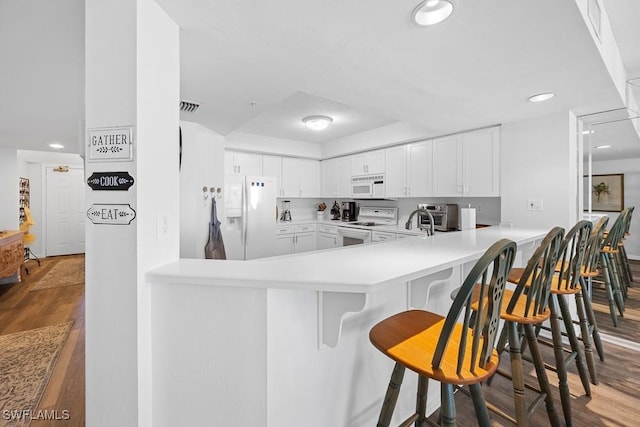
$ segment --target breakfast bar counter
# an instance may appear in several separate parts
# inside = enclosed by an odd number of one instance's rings
[[[255,425],[276,427],[297,426],[375,426],[392,367],[391,361],[373,348],[368,339],[369,329],[379,321],[395,313],[413,308],[425,309],[445,315],[451,302],[450,294],[461,282],[475,262],[492,243],[503,238],[514,240],[519,247],[516,265],[523,265],[547,231],[494,227],[402,239],[380,244],[354,246],[246,261],[201,260],[183,259],[147,272],[146,277],[151,295],[153,425]],[[415,406],[415,375],[406,375],[396,412],[398,420]],[[439,405],[439,388],[434,386],[429,389],[428,410],[433,412]]]

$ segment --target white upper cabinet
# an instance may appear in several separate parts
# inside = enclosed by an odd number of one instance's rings
[[[387,197],[426,197],[432,195],[432,141],[430,140],[388,148],[385,150],[386,162],[386,171],[385,184]]]
[[[326,160],[321,161],[322,177],[321,193],[322,197],[350,197],[351,163],[351,157],[340,157]]]
[[[385,173],[385,150],[375,150],[351,156],[351,168],[352,176],[375,174]]]
[[[284,196],[284,193],[282,177],[282,156],[267,155],[263,155],[262,163],[263,167],[263,175],[266,176],[276,177],[277,181],[277,196]]]
[[[407,150],[405,145],[386,148],[386,165],[385,188],[386,197],[407,197],[407,173],[406,169],[407,161]]]
[[[464,191],[466,195],[487,197],[494,196],[500,196],[500,128],[493,127],[463,134],[463,166],[465,173]]]
[[[461,160],[462,140],[462,136],[459,134],[433,139],[433,194],[436,196],[458,196],[462,194],[462,164]]]
[[[495,127],[439,138],[433,139],[433,195],[438,196],[467,196],[490,197],[500,195],[499,181],[500,175],[500,167],[499,163],[500,153],[499,128]]]
[[[262,175],[262,155],[253,153],[247,153],[227,150],[225,153],[225,174],[248,175]]]
[[[337,160],[339,160],[335,158],[321,161],[321,193],[322,197],[337,197]]]
[[[320,162],[316,160],[286,157],[282,157],[282,187],[284,191],[283,197],[320,197]]]

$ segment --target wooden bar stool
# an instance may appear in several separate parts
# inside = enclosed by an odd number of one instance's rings
[[[592,285],[593,278],[598,277],[600,273],[598,266],[599,265],[600,253],[604,232],[609,219],[604,215],[594,226],[586,249],[580,274],[580,283],[583,290],[578,294],[582,299],[586,316],[587,322],[573,322],[580,325],[581,331],[581,336],[579,337],[583,342],[585,346],[585,356],[591,379],[593,384],[598,384],[595,362],[590,343],[592,339],[595,346],[600,360],[604,361],[604,351],[591,302],[592,289]]]
[[[396,362],[383,403],[378,423],[378,427],[389,426],[406,368],[418,373],[418,390],[416,410],[401,426],[406,426],[415,422],[417,426],[425,426],[429,421],[426,414],[428,380],[433,379],[441,383],[441,404],[440,417],[441,425],[456,426],[454,388],[464,385],[469,385],[479,426],[490,426],[490,420],[480,384],[492,375],[498,367],[498,355],[494,347],[499,323],[499,315],[507,277],[516,253],[516,243],[504,238],[491,246],[476,263],[464,281],[446,317],[422,310],[412,310],[400,313],[383,320],[372,328],[369,335],[372,343],[376,348]],[[473,316],[471,308],[473,292],[476,284],[482,284],[477,311],[483,315]]]
[[[622,213],[616,219],[610,229],[605,231],[600,252],[600,263],[602,267],[602,276],[608,301],[610,314],[614,327],[618,327],[618,315],[623,317],[624,313],[624,299],[622,289],[623,285],[623,281],[619,263],[617,258],[620,252],[620,243],[625,231],[624,216]]]
[[[578,309],[579,322],[586,322],[582,298],[576,296],[581,292],[579,280],[584,254],[593,226],[590,221],[583,220],[578,222],[565,236],[560,249],[559,259],[556,265],[556,272],[553,276],[550,290],[549,307],[551,311],[550,321],[551,343],[541,338],[539,334],[541,327],[537,328],[539,342],[552,345],[554,350],[555,367],[545,364],[547,368],[556,371],[559,382],[559,388],[565,421],[567,426],[572,425],[571,404],[571,397],[567,377],[567,365],[574,360],[587,397],[591,395],[589,374],[585,366],[584,357],[573,326],[573,321],[565,297],[574,295]],[[513,283],[520,283],[520,279],[524,272],[522,268],[513,268],[509,276],[509,281]],[[560,324],[563,321],[570,347],[566,349],[563,346],[563,334]],[[565,358],[565,352],[569,355]]]
[[[490,409],[521,427],[529,425],[529,417],[542,401],[545,401],[550,424],[555,427],[561,425],[554,403],[550,385],[534,328],[550,318],[551,312],[548,306],[551,282],[564,236],[564,228],[554,227],[546,236],[530,258],[520,277],[514,291],[505,290],[505,299],[508,303],[502,305],[500,316],[505,322],[497,348],[499,355],[506,350],[510,352],[511,370],[498,369],[497,373],[512,380],[514,395],[515,419],[489,402],[487,404]],[[526,340],[536,372],[539,390],[525,383],[522,352],[525,348],[522,344]],[[525,387],[540,393],[528,407],[525,398]]]

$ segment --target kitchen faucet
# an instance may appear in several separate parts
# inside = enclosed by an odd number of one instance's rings
[[[410,213],[408,220],[405,224],[405,228],[410,231],[412,224],[412,220],[415,214],[418,213],[426,215],[429,217],[429,226],[426,230],[428,236],[434,235],[435,228],[434,227],[434,219],[431,213],[427,210],[423,208],[419,208]]]

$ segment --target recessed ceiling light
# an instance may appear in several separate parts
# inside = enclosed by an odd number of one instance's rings
[[[302,119],[302,120],[309,129],[316,130],[323,130],[327,128],[331,124],[333,120],[331,117],[319,115],[312,115],[314,116],[309,116]]]
[[[421,26],[430,26],[441,22],[448,18],[453,13],[453,4],[448,0],[427,0],[421,2],[413,11],[412,15],[415,23]]]
[[[610,145],[601,145],[599,146],[594,147],[597,149],[604,149],[609,148],[612,146]]]
[[[57,143],[53,143],[49,144],[49,147],[56,149],[60,149],[64,148],[64,145]]]
[[[540,102],[548,100],[554,97],[555,95],[554,93],[550,92],[546,93],[542,93],[531,96],[528,98],[529,102]]]

